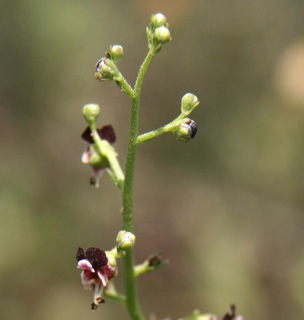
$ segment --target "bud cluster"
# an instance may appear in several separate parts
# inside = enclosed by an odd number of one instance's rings
[[[186,117],[198,106],[199,102],[198,98],[193,94],[191,93],[187,93],[182,97],[181,102],[181,117],[182,117],[184,121],[176,128],[172,130],[172,132],[176,137],[179,141],[186,142],[194,138],[197,132],[198,127],[195,121],[188,118]]]
[[[149,49],[153,49],[155,55],[157,53],[161,50],[163,44],[164,44],[170,41],[171,39],[169,28],[166,17],[162,14],[158,13],[151,16],[150,21],[149,27],[147,27],[146,32],[147,30],[148,45]]]
[[[96,66],[95,79],[97,79],[100,81],[104,81],[119,80],[116,78],[118,78],[120,74],[118,70],[117,69],[116,64],[122,56],[123,54],[123,47],[119,45],[110,46],[109,51],[105,53],[105,56],[98,60]]]

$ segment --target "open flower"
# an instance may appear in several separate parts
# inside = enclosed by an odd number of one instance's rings
[[[110,279],[115,276],[116,270],[109,262],[105,252],[97,248],[91,247],[85,252],[82,248],[78,248],[76,258],[78,262],[77,268],[83,270],[81,274],[81,280],[83,285],[85,289],[93,289],[94,293],[93,298],[93,302],[91,306],[92,310],[97,309],[99,303],[104,302],[103,293],[104,288],[108,285]]]
[[[109,163],[107,158],[103,157],[96,151],[93,139],[91,133],[90,127],[87,127],[81,136],[83,140],[85,140],[89,145],[84,151],[82,155],[82,162],[86,164],[90,164],[91,168],[91,173],[90,184],[99,187],[99,179],[105,169],[109,168]],[[114,130],[111,125],[108,125],[101,128],[102,129],[96,129],[101,139],[106,140],[111,144],[115,143],[116,138]]]

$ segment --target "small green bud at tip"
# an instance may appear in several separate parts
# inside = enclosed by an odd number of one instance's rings
[[[154,29],[158,27],[163,26],[166,24],[167,20],[165,16],[161,13],[156,13],[158,14],[153,14],[150,19],[150,23],[151,29]]]
[[[119,61],[119,60],[123,55],[123,47],[119,45],[114,45],[110,47],[110,54],[111,58],[115,63]]]
[[[198,98],[193,94],[191,93],[187,93],[182,97],[181,104],[181,112],[186,115],[188,115],[198,106],[199,102]]]
[[[90,124],[94,123],[98,117],[100,112],[100,109],[98,105],[96,104],[88,104],[84,106],[82,110],[83,114],[84,117],[86,121]]]

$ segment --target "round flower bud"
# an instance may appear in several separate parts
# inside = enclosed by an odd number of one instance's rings
[[[123,47],[119,45],[114,45],[110,47],[110,54],[111,58],[114,62],[118,62],[118,60],[122,57],[123,53]]]
[[[88,104],[84,106],[82,110],[83,114],[84,117],[86,121],[90,124],[94,123],[98,117],[100,112],[100,109],[98,105],[96,104]]]
[[[166,17],[161,13],[156,13],[158,14],[153,14],[150,19],[150,23],[151,29],[155,30],[154,29],[165,25],[167,21]]]
[[[130,232],[128,232],[124,230],[121,230],[117,235],[116,241],[118,250],[126,250],[134,246],[136,237],[135,236],[135,235]]]
[[[168,28],[164,26],[163,26],[156,28],[154,34],[154,38],[158,43],[163,44],[169,42],[171,40],[170,33],[170,32]]]
[[[189,121],[180,125],[177,129],[173,130],[172,132],[177,138],[179,140],[183,142],[187,142],[193,138],[195,137],[197,130],[197,125],[195,121],[189,119]]]
[[[181,112],[186,115],[188,115],[198,106],[199,102],[197,97],[191,93],[187,93],[182,97],[181,104]]]

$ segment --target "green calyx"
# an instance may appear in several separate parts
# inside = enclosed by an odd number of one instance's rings
[[[110,167],[109,161],[108,160],[105,156],[98,152],[95,145],[94,144],[90,146],[91,152],[92,150],[92,155],[90,156],[90,160],[89,162],[92,167],[97,168],[105,168]]]

